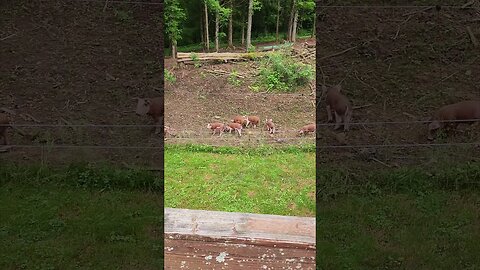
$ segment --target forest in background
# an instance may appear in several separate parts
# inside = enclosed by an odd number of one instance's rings
[[[169,52],[177,47],[186,47],[194,49],[203,49],[209,51],[218,51],[223,47],[232,48],[238,46],[253,50],[252,43],[259,42],[269,42],[294,41],[299,36],[313,36],[315,31],[315,0],[205,0],[201,1],[195,0],[165,0],[165,26],[164,30],[165,38],[165,46]]]

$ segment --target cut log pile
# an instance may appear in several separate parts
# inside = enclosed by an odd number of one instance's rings
[[[206,61],[215,61],[244,60],[250,60],[261,57],[265,56],[268,52],[263,52],[241,53],[182,53],[178,52],[177,55],[177,62],[181,63],[190,64],[194,63],[197,61],[203,62]]]

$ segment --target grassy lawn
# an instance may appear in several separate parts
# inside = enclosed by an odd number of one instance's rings
[[[363,173],[363,177],[359,175],[348,186],[343,184],[344,173],[330,173],[318,187],[319,195],[324,198],[317,203],[317,269],[479,269],[480,265],[480,209],[480,166],[475,165],[454,168],[446,166],[435,174],[420,170],[394,170],[387,172]]]
[[[253,149],[246,149],[229,147],[187,146],[165,146],[165,207],[211,210],[301,216],[315,216],[315,146],[310,147],[298,148],[293,147],[276,149],[267,147],[261,147]]]
[[[157,179],[149,173],[106,169],[78,168],[63,169],[0,167],[0,269],[163,269],[163,199],[154,183]],[[115,178],[119,178],[119,182],[115,182]]]

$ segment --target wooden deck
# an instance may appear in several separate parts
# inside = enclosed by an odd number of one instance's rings
[[[179,209],[165,208],[165,269],[299,269],[315,269],[315,218],[295,217],[268,215]]]

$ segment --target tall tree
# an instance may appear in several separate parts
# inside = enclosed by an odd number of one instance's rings
[[[209,50],[209,46],[210,46],[209,42],[209,38],[208,21],[208,5],[207,1],[209,0],[204,0],[204,5],[205,23],[205,42],[207,50],[208,52]]]
[[[278,44],[279,40],[279,31],[280,15],[280,0],[277,0],[277,8],[276,25],[276,41]]]
[[[251,46],[251,33],[252,25],[253,7],[253,0],[249,0],[248,11],[248,15],[247,30],[246,42],[247,51]]]
[[[296,11],[296,0],[293,0],[291,9],[290,16],[287,33],[287,37],[288,41],[292,41],[292,39],[294,19]]]
[[[296,42],[297,29],[298,15],[298,9],[295,9],[295,13],[293,21],[291,37],[291,41],[294,42]]]
[[[230,0],[230,10],[231,10],[229,18],[228,36],[228,47],[231,48],[233,47],[233,0]]]
[[[220,12],[221,11],[217,10],[215,12],[215,51],[218,52],[219,52],[219,32],[220,16]]]
[[[258,0],[249,0],[248,9],[247,29],[246,38],[246,42],[247,42],[246,46],[247,50],[251,47],[252,21],[254,10],[260,10],[262,6],[262,3]]]
[[[165,25],[165,29],[168,36],[171,41],[172,57],[176,60],[177,52],[177,42],[182,38],[181,33],[182,35],[182,30],[180,26],[186,17],[185,13],[178,0],[165,0],[164,19]]]

